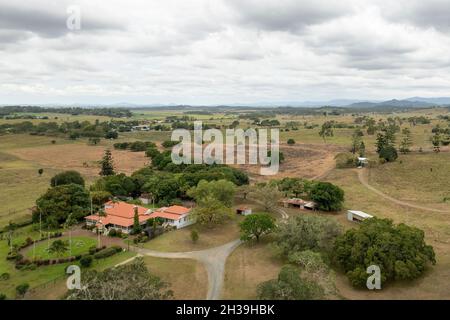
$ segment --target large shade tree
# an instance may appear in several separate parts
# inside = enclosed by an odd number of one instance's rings
[[[362,222],[360,228],[348,230],[346,233],[336,239],[334,250],[335,259],[339,265],[346,273],[353,285],[361,287],[366,284],[367,276],[367,268],[372,265],[376,265],[380,267],[381,273],[381,281],[386,282],[394,280],[407,280],[414,279],[423,274],[428,264],[435,264],[435,254],[433,248],[425,243],[424,236],[424,232],[420,229],[402,224],[394,225],[391,220],[385,219],[372,218]]]
[[[73,219],[78,220],[89,214],[90,206],[90,201],[89,194],[82,186],[75,184],[71,184],[67,185],[63,185],[48,189],[46,193],[36,200],[36,208],[33,213],[33,222],[39,222],[41,217],[43,222],[49,224],[50,222],[53,226],[62,224],[66,221],[70,214],[72,214]]]

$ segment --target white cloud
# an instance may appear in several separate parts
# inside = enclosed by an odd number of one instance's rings
[[[154,0],[104,1],[96,0],[62,1],[38,0],[26,4],[0,0],[0,103],[84,102],[107,103],[115,102],[217,104],[238,102],[312,100],[343,98],[389,99],[420,95],[434,96],[448,95],[450,60],[449,10],[443,1],[402,0],[398,2],[369,0],[322,1],[266,0]],[[66,9],[69,4],[78,4],[82,12],[82,29],[73,33],[65,27]]]

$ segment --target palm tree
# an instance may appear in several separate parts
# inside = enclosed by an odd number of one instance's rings
[[[72,234],[71,236],[72,227],[76,222],[76,220],[72,218],[72,213],[70,213],[64,224],[64,228],[69,230],[69,245],[70,257],[72,254]]]
[[[57,240],[51,244],[51,245],[49,249],[49,253],[55,253],[58,258],[68,250],[68,245],[67,241]]]

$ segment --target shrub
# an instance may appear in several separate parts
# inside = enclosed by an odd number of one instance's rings
[[[23,283],[19,285],[16,288],[16,293],[19,297],[23,297],[25,295],[29,288],[29,284],[27,283]]]
[[[287,140],[287,144],[290,145],[294,145],[295,144],[295,140],[291,138]]]
[[[6,272],[2,273],[0,276],[0,280],[5,281],[10,279],[10,274]]]
[[[198,241],[199,237],[198,231],[196,229],[192,229],[194,230],[191,230],[190,236],[192,241],[194,244]]]
[[[83,256],[80,260],[80,265],[85,268],[87,268],[91,266],[93,261],[93,259],[92,255],[85,255],[87,256]]]
[[[114,246],[107,248],[103,249],[98,252],[94,254],[94,258],[97,259],[101,259],[109,257],[114,255],[122,251],[122,248],[118,246]]]
[[[6,300],[7,298],[7,296],[5,294],[1,293],[0,294],[0,300]]]
[[[115,229],[111,229],[108,233],[108,236],[113,237],[117,236],[116,235],[116,230]]]

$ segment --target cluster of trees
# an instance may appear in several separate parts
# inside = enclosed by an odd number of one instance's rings
[[[56,122],[42,122],[35,124],[29,121],[26,121],[18,123],[5,123],[0,126],[0,133],[28,133],[34,135],[52,135],[50,136],[61,135],[66,136],[72,139],[77,139],[82,137],[89,138],[97,138],[116,139],[118,136],[115,123],[113,122],[99,122],[97,119],[94,124],[88,121],[81,121],[64,122],[60,124]]]
[[[90,108],[70,107],[50,108],[34,106],[7,106],[3,107],[0,107],[0,115],[9,115],[19,113],[54,113],[76,115],[84,115],[105,116],[113,118],[131,117],[133,113],[129,110],[124,108]]]
[[[439,124],[432,129],[433,136],[430,139],[433,146],[435,152],[440,152],[440,147],[441,145],[446,146],[450,145],[450,124],[448,128],[442,128]]]
[[[233,204],[236,191],[236,185],[229,181],[225,180],[211,181],[201,180],[196,187],[194,187],[188,190],[187,195],[194,199],[196,202],[196,207],[194,208],[192,213],[198,223],[205,225],[211,226],[215,224],[220,224],[232,217],[233,212],[231,208]]]
[[[299,178],[284,178],[281,180],[274,180],[270,183],[275,186],[287,197],[304,197],[316,202],[319,210],[326,211],[338,211],[342,209],[344,198],[344,192],[340,187],[328,182],[323,182],[311,181]]]
[[[189,199],[193,198],[187,193],[190,189],[197,186],[201,180],[212,181],[225,180],[230,182],[237,186],[248,184],[249,180],[247,174],[237,169],[229,167],[225,165],[208,165],[204,164],[198,165],[174,165],[171,160],[170,155],[170,151],[161,153],[152,146],[146,152],[154,152],[152,159],[152,167],[146,167],[136,171],[130,176],[123,174],[116,174],[114,170],[113,160],[110,151],[106,150],[105,155],[101,162],[102,171],[99,174],[103,176],[95,182],[91,187],[91,191],[101,199],[107,196],[124,197],[136,197],[142,193],[148,193],[152,195],[155,202],[161,205],[166,205],[176,203],[180,203],[182,199]]]
[[[366,271],[369,266],[376,265],[380,267],[381,271],[381,281],[383,283],[395,280],[409,280],[417,278],[422,275],[428,265],[436,263],[434,249],[425,243],[423,231],[417,228],[408,226],[404,224],[394,225],[391,220],[385,219],[372,218],[364,221],[358,229],[351,229],[336,239],[333,251],[335,260],[339,266],[345,271],[348,277],[354,286],[362,287],[366,285],[366,281],[368,276]]]
[[[121,150],[129,150],[133,152],[137,152],[146,151],[150,148],[156,148],[156,147],[155,143],[148,141],[135,141],[133,142],[125,142],[115,143],[114,145],[114,149]]]
[[[337,223],[333,220],[317,216],[298,216],[290,219],[287,223],[279,225],[274,234],[273,248],[289,263],[282,268],[277,278],[261,283],[257,289],[258,299],[292,300],[298,300],[321,299],[335,295],[334,274],[328,265],[331,260],[335,238],[341,234],[341,229]]]
[[[167,288],[171,285],[163,281],[158,277],[149,272],[142,258],[137,258],[131,263],[101,271],[90,270],[83,272],[81,282],[81,289],[70,290],[66,296],[66,300],[163,300],[173,298],[173,292]]]

